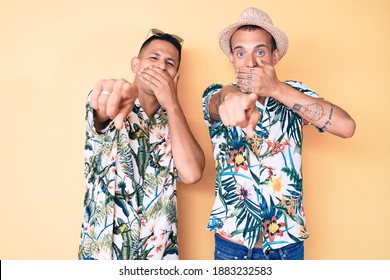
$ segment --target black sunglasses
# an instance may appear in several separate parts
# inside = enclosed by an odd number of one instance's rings
[[[145,41],[150,37],[153,35],[158,36],[162,36],[166,34],[172,37],[176,40],[177,40],[180,45],[182,45],[184,41],[180,36],[173,34],[166,33],[158,29],[154,28],[150,29],[146,38]]]

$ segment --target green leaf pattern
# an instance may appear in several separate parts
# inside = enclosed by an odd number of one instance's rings
[[[208,103],[212,96],[222,88],[222,84],[212,84],[205,91],[203,95],[203,106],[205,123],[209,128],[216,168],[215,195],[215,200],[208,224],[208,229],[216,232],[252,249],[258,241],[260,236],[263,236],[262,243],[263,250],[274,249],[306,239],[310,235],[306,228],[303,204],[303,192],[301,166],[302,136],[302,127],[306,124],[301,117],[284,105],[271,98],[266,98],[265,106],[257,102],[258,109],[262,116],[256,128],[256,137],[252,138],[246,137],[245,129],[237,127],[224,127],[221,121],[210,122],[210,114],[208,110]],[[319,98],[317,94],[306,86],[296,81],[285,81],[288,85],[308,95]]]
[[[93,121],[93,110],[90,104],[89,96],[86,108],[86,116],[87,126],[85,150],[85,165],[86,191],[84,199],[84,212],[78,256],[79,259],[117,259],[121,260],[178,259],[177,234],[176,191],[176,176],[177,172],[173,160],[166,112],[160,108],[152,119],[148,118],[137,99],[133,110],[125,121],[124,126],[120,131],[116,130],[112,121],[106,129],[98,133],[94,130]]]

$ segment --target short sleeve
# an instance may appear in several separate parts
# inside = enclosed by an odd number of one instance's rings
[[[320,98],[320,96],[310,88],[307,86],[298,81],[288,80],[284,82],[286,83],[286,84],[303,93],[314,98]]]
[[[204,120],[207,126],[211,126],[211,119],[209,109],[209,104],[210,100],[214,95],[220,91],[223,86],[222,84],[211,84],[204,92],[202,98],[203,110],[204,116]]]

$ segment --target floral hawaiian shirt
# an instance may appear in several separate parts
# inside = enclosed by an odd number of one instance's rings
[[[178,259],[177,234],[176,189],[177,170],[174,165],[166,111],[159,109],[150,121],[137,99],[133,109],[125,122],[124,126],[119,132],[115,127],[112,121],[103,132],[96,132],[93,119],[93,110],[88,101],[86,118],[87,124],[85,151],[85,166],[86,192],[84,200],[84,213],[78,257],[82,259],[125,259],[129,260],[142,259]]]
[[[264,105],[259,102],[255,103],[262,117],[255,129],[256,135],[252,138],[247,137],[245,130],[238,127],[225,127],[220,120],[211,123],[208,105],[212,96],[220,91],[222,84],[212,84],[205,91],[202,98],[203,102],[204,118],[209,130],[215,161],[216,172],[215,191],[216,197],[208,225],[208,229],[239,243],[243,244],[251,249],[256,245],[261,233],[263,251],[278,248],[307,239],[310,233],[306,229],[303,203],[303,189],[301,167],[302,139],[302,127],[306,122],[289,108],[274,99],[267,97]],[[285,81],[288,85],[312,97],[319,98],[319,96],[306,86],[297,81]]]

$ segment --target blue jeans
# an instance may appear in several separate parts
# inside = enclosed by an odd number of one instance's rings
[[[261,248],[253,248],[252,250],[248,250],[246,246],[236,243],[230,241],[221,237],[217,234],[215,234],[215,244],[214,259],[217,260],[304,260],[304,245],[302,241],[298,243],[291,244],[281,248],[272,250],[269,250],[264,253]]]

